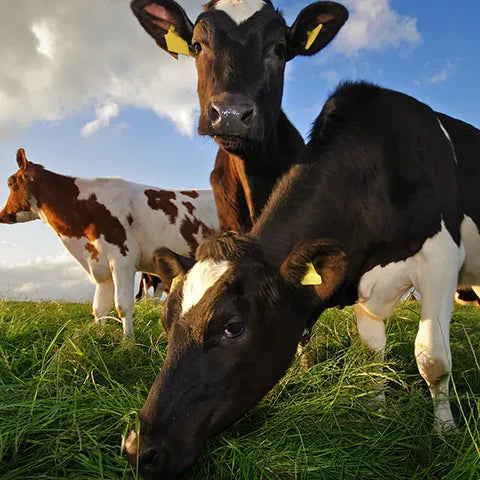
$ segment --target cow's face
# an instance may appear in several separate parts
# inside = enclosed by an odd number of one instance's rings
[[[190,465],[199,454],[207,438],[219,433],[239,418],[263,397],[281,377],[289,366],[305,327],[321,306],[321,297],[328,296],[342,279],[344,270],[344,255],[334,242],[322,242],[300,247],[288,257],[280,269],[265,261],[260,247],[250,239],[227,234],[201,245],[197,253],[198,261],[192,269],[175,282],[164,308],[164,324],[168,333],[168,349],[165,362],[150,391],[147,400],[140,413],[140,435],[132,431],[126,443],[129,460],[134,466],[138,463],[141,474],[148,479],[172,478]],[[306,277],[309,262],[323,278],[323,283],[317,287],[302,286],[302,279]],[[173,265],[173,253],[163,262]],[[171,270],[182,270],[178,265]]]
[[[7,184],[10,192],[6,204],[0,214],[0,223],[9,224],[31,221],[38,218],[36,214],[32,212],[31,207],[32,194],[31,189],[31,172],[33,165],[26,159],[24,149],[19,149],[17,153],[17,161],[19,169],[16,173],[9,177]]]
[[[281,14],[275,10],[269,0],[214,0],[205,5],[204,11],[193,24],[179,5],[170,0],[132,0],[132,9],[145,29],[154,37],[160,47],[176,55],[181,49],[169,40],[173,34],[183,42],[185,51],[195,58],[198,75],[198,93],[200,104],[199,134],[212,136],[227,151],[241,155],[262,142],[274,127],[281,108],[285,65],[287,61],[298,55],[313,55],[331,41],[348,17],[348,13],[344,7],[332,2],[317,2],[305,8],[299,15],[292,27],[287,26]]]

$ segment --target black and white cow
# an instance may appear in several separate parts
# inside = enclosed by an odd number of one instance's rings
[[[278,185],[250,235],[223,233],[197,248],[197,264],[187,272],[175,254],[164,250],[157,252],[156,263],[178,277],[166,303],[163,318],[169,342],[166,360],[140,413],[141,435],[131,432],[125,443],[130,462],[137,463],[145,478],[171,478],[195,461],[207,438],[219,433],[259,401],[287,370],[303,331],[311,327],[325,307],[355,305],[359,335],[382,359],[386,341],[384,319],[392,313],[399,299],[412,285],[421,292],[423,300],[415,351],[419,371],[426,381],[434,401],[435,427],[438,431],[455,427],[449,403],[449,380],[451,369],[449,326],[456,286],[480,284],[480,204],[475,197],[480,180],[480,131],[460,121],[434,112],[430,107],[406,95],[361,82],[341,85],[327,102],[315,124],[305,152],[306,163],[294,166]]]
[[[220,145],[211,179],[221,228],[227,230],[248,231],[262,210],[276,182],[290,167],[304,147],[303,139],[281,108],[286,62],[297,56],[310,56],[319,52],[333,39],[348,17],[348,12],[342,5],[332,2],[315,2],[303,9],[292,26],[288,28],[281,13],[274,8],[270,0],[213,0],[207,3],[193,25],[182,7],[172,0],[132,0],[131,6],[140,23],[162,49],[176,56],[181,52],[194,57],[198,76],[198,94],[200,106],[199,134],[211,136]]]

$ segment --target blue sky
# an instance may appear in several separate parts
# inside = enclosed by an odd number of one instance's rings
[[[118,176],[137,182],[173,188],[207,188],[216,150],[212,140],[195,135],[196,118],[195,75],[192,59],[184,58],[177,62],[157,48],[137,24],[124,0],[70,1],[71,10],[58,7],[60,0],[51,0],[39,13],[35,0],[24,0],[19,8],[2,4],[0,15],[11,20],[7,29],[0,32],[3,48],[0,58],[0,203],[4,203],[8,194],[6,179],[16,170],[15,151],[24,146],[29,159],[60,173],[82,177]],[[347,0],[351,18],[344,30],[324,51],[312,58],[296,58],[288,67],[283,106],[287,114],[305,137],[326,98],[338,81],[345,79],[364,79],[411,95],[439,110],[480,127],[480,97],[478,93],[480,35],[478,27],[480,4],[477,0],[466,0],[459,6],[447,0]],[[38,221],[29,224],[0,227],[0,294],[36,298],[43,296],[67,298],[87,298],[91,290],[84,274],[70,263],[59,241],[46,225]],[[308,1],[276,1],[290,23]],[[201,2],[189,0],[182,3],[193,18],[200,10]],[[56,286],[52,278],[60,271]],[[23,286],[30,275],[29,287]],[[40,274],[43,283],[36,280]]]

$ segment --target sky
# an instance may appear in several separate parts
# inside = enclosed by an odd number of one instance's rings
[[[216,151],[213,140],[196,135],[198,109],[194,61],[184,56],[178,62],[159,49],[131,14],[127,0],[61,0],[12,2],[4,0],[0,5],[0,17],[4,20],[0,32],[0,205],[8,198],[7,177],[16,171],[15,152],[20,147],[25,148],[28,159],[58,173],[83,177],[119,176],[131,181],[167,188],[208,188]],[[479,0],[464,0],[460,6],[449,0],[346,0],[342,3],[350,10],[350,19],[332,43],[316,56],[295,59],[287,65],[283,109],[307,140],[311,125],[337,83],[343,80],[362,79],[412,95],[435,109],[480,127],[480,97],[477,84],[480,75],[479,32],[480,4]],[[0,225],[0,298],[90,300],[93,292],[88,276],[66,251],[53,231],[39,220],[26,224]],[[292,24],[298,12],[310,2],[291,0],[273,0],[284,13],[288,24]],[[193,20],[201,12],[202,0],[179,0]]]

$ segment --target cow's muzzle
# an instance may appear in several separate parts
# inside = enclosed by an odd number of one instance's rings
[[[246,142],[252,140],[260,140],[261,132],[261,121],[257,105],[246,96],[239,94],[221,94],[213,97],[200,118],[199,131],[200,135],[209,135],[217,139],[225,139],[227,144],[233,138]]]

